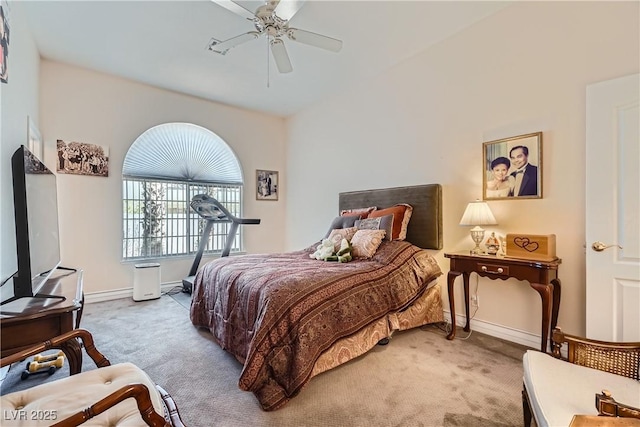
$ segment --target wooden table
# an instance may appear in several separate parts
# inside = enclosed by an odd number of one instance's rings
[[[79,327],[84,303],[82,271],[74,272],[70,274],[63,271],[54,277],[49,279],[39,292],[43,294],[65,296],[65,300],[49,298],[23,298],[7,304],[0,306],[0,356],[4,357],[45,341]],[[80,345],[76,340],[71,340],[60,348],[68,358],[71,375],[80,372],[82,363],[82,354]]]
[[[462,275],[463,279],[466,317],[466,324],[463,331],[470,332],[469,287],[469,279],[471,272],[483,277],[505,280],[511,278],[529,282],[530,286],[539,293],[542,301],[542,330],[541,351],[546,352],[547,343],[550,338],[550,332],[557,324],[561,293],[561,283],[558,277],[558,267],[562,260],[542,261],[493,256],[473,255],[466,253],[445,253],[445,257],[450,259],[450,270],[447,277],[449,301],[452,325],[452,329],[446,338],[450,340],[455,339],[456,329],[456,323],[454,293],[454,284],[456,277]]]

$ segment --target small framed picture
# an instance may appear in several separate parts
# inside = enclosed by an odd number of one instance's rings
[[[537,132],[483,143],[483,200],[510,199],[529,199],[542,198],[542,132]]]
[[[278,201],[278,171],[260,170],[256,170],[256,200],[271,200]]]
[[[8,83],[8,67],[7,63],[8,59],[9,37],[9,31],[10,33],[8,18],[8,10],[5,6],[7,3],[3,0],[4,5],[0,3],[0,82],[4,83]]]
[[[43,144],[42,138],[38,129],[34,121],[28,116],[27,119],[27,147],[30,152],[35,155],[38,159],[42,161],[44,153]]]
[[[56,169],[58,173],[95,176],[100,177],[108,177],[109,173],[109,147],[93,144],[73,141],[69,142],[62,140],[57,140],[56,145],[58,162]]]

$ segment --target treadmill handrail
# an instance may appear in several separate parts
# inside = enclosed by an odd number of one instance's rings
[[[222,251],[220,257],[225,257],[229,255],[239,224],[250,225],[255,225],[260,224],[261,219],[255,219],[239,218],[233,215],[216,199],[206,194],[198,194],[193,197],[190,205],[192,209],[207,221],[200,240],[198,249],[193,263],[189,272],[189,276],[194,276],[197,272],[204,250],[208,242],[212,227],[215,222],[230,222],[231,226],[229,231]],[[225,215],[214,217],[211,213],[217,209]],[[203,213],[205,204],[213,205],[215,209],[208,209],[206,213]],[[205,214],[210,215],[210,217],[204,216]]]

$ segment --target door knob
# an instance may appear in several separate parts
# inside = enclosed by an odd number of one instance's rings
[[[621,249],[624,249],[619,245],[615,244],[611,245],[606,245],[600,241],[596,241],[591,246],[594,251],[599,252],[600,252],[611,247],[617,247]]]

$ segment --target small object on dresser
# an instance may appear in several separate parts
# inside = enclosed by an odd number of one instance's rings
[[[487,249],[487,253],[490,255],[496,255],[500,246],[500,242],[493,231],[485,243],[485,245]]]
[[[506,253],[507,257],[530,259],[534,260],[551,261],[557,259],[556,252],[556,238],[555,234],[545,235],[536,235],[524,234],[507,234]]]
[[[506,251],[507,243],[506,236],[499,236],[498,238],[500,242],[500,249],[497,255],[500,256],[506,256]]]

